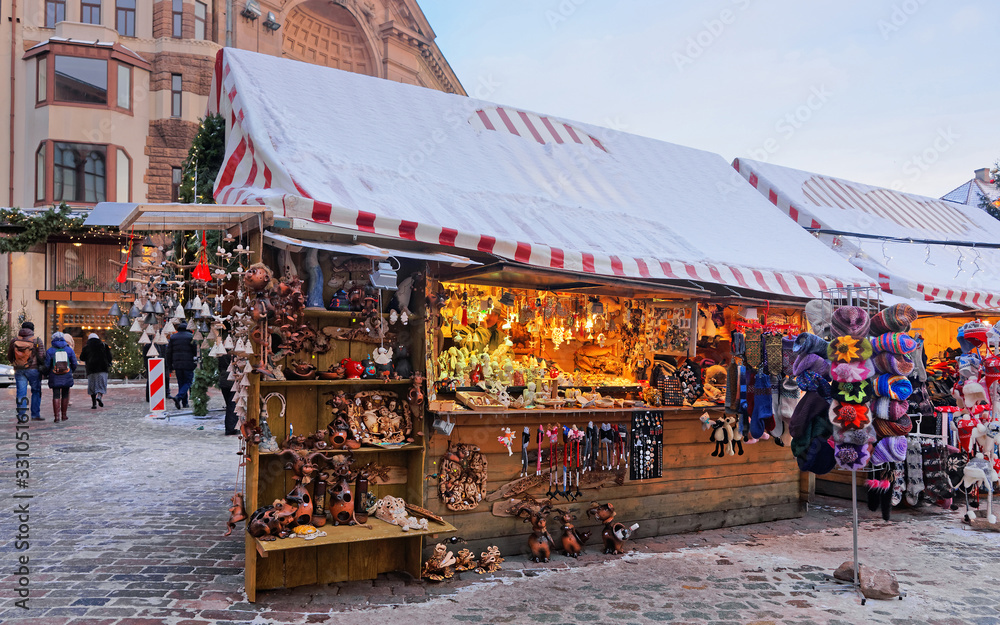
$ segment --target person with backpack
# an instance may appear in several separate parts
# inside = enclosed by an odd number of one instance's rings
[[[176,409],[180,410],[182,406],[188,408],[188,392],[193,382],[196,365],[197,348],[194,343],[192,333],[188,331],[186,322],[177,323],[177,331],[171,335],[166,346],[165,359],[165,367],[168,376],[171,370],[176,373],[178,388],[176,394],[173,398]]]
[[[47,350],[44,367],[48,374],[48,385],[53,391],[53,400],[54,422],[67,420],[67,412],[69,404],[70,390],[74,383],[73,374],[77,367],[78,363],[76,355],[73,349],[68,343],[65,336],[62,332],[56,332],[52,334],[51,347]]]
[[[108,346],[100,339],[96,333],[90,333],[88,340],[79,358],[85,362],[88,381],[88,393],[92,399],[92,409],[96,409],[99,405],[103,407],[102,397],[107,391],[107,385],[108,375],[112,361],[112,355]]]
[[[39,364],[44,362],[45,350],[42,340],[34,336],[34,324],[30,321],[23,321],[17,337],[11,341],[8,347],[8,360],[15,369],[16,401],[17,415],[18,422],[23,423],[28,421],[29,408],[28,389],[31,391],[30,404],[30,415],[33,420],[43,420],[40,414],[41,396],[41,374],[39,370]]]

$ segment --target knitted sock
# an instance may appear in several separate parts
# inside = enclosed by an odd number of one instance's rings
[[[747,366],[755,370],[759,368],[763,361],[762,334],[760,329],[748,329],[745,336],[745,361]]]
[[[873,512],[877,511],[881,504],[881,483],[875,474],[873,477],[867,481],[867,505],[869,510]]]
[[[751,438],[758,439],[765,436],[767,428],[766,420],[769,419],[773,422],[773,408],[771,398],[771,386],[770,377],[765,373],[761,372],[756,375],[755,382],[754,404],[749,423],[749,433]]]
[[[742,333],[734,330],[731,334],[731,351],[734,356],[743,356],[745,353],[745,335]]]
[[[914,439],[910,439],[907,446],[906,469],[906,490],[905,499],[908,506],[915,507],[919,504],[920,498],[920,494],[924,489],[922,450],[920,442]]]
[[[893,489],[891,486],[881,493],[881,502],[880,500],[881,513],[884,520],[888,522],[890,520],[891,514],[893,495]]]
[[[782,371],[782,335],[774,333],[768,333],[763,337],[764,345],[764,349],[766,354],[767,372],[773,376],[780,376]]]
[[[777,415],[772,416],[773,425],[768,427],[768,431],[774,439],[775,443],[779,446],[784,446],[782,439],[784,432],[784,421]],[[771,395],[773,408],[778,409],[781,405],[780,385],[776,385],[772,391]]]
[[[916,378],[919,382],[926,382],[927,378],[927,373],[923,363],[924,342],[922,338],[916,339],[917,347],[914,351],[909,354],[914,366],[911,376]]]
[[[891,503],[892,507],[896,507],[902,502],[905,490],[905,481],[903,464],[899,463],[893,463],[894,469],[892,472],[892,492]]]

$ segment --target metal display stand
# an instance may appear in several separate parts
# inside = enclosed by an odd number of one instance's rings
[[[859,597],[862,605],[866,605],[867,599],[863,594],[860,587],[858,533],[859,524],[858,516],[857,481],[857,470],[851,470],[851,477],[853,553],[853,582],[838,579],[828,574],[828,581],[812,585],[814,590],[837,592],[854,592]],[[835,308],[843,306],[856,306],[861,308],[872,317],[881,310],[881,290],[877,287],[862,287],[850,286],[825,290],[821,292],[822,299],[831,301]],[[901,589],[899,599],[906,595]]]

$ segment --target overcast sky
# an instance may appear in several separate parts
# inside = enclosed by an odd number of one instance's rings
[[[993,165],[1000,157],[1000,57],[998,53],[1000,3],[983,0],[842,0],[838,3],[777,0],[419,0],[443,52],[470,95],[565,118],[601,125],[719,153],[727,159],[746,157],[857,181],[938,197],[970,179],[975,168]]]

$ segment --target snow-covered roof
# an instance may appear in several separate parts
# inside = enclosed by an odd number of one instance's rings
[[[952,191],[943,196],[940,199],[968,205],[979,208],[981,197],[986,196],[991,202],[1000,199],[1000,189],[994,184],[988,183],[974,178]]]
[[[802,227],[909,240],[942,242],[935,244],[884,241],[848,236],[824,235],[820,238],[877,281],[884,290],[904,297],[950,301],[973,308],[996,307],[1000,302],[1000,250],[953,245],[948,242],[1000,244],[1000,223],[982,210],[971,206],[902,192],[747,159],[736,159],[733,165],[763,196]]]
[[[810,297],[838,283],[872,283],[864,275],[784,217],[743,181],[719,155],[642,137],[395,82],[226,47],[218,55],[209,108],[227,117],[227,152],[213,192],[219,204],[267,204],[277,216],[296,217],[359,231],[483,252],[535,266],[634,278],[698,280],[786,295]]]

